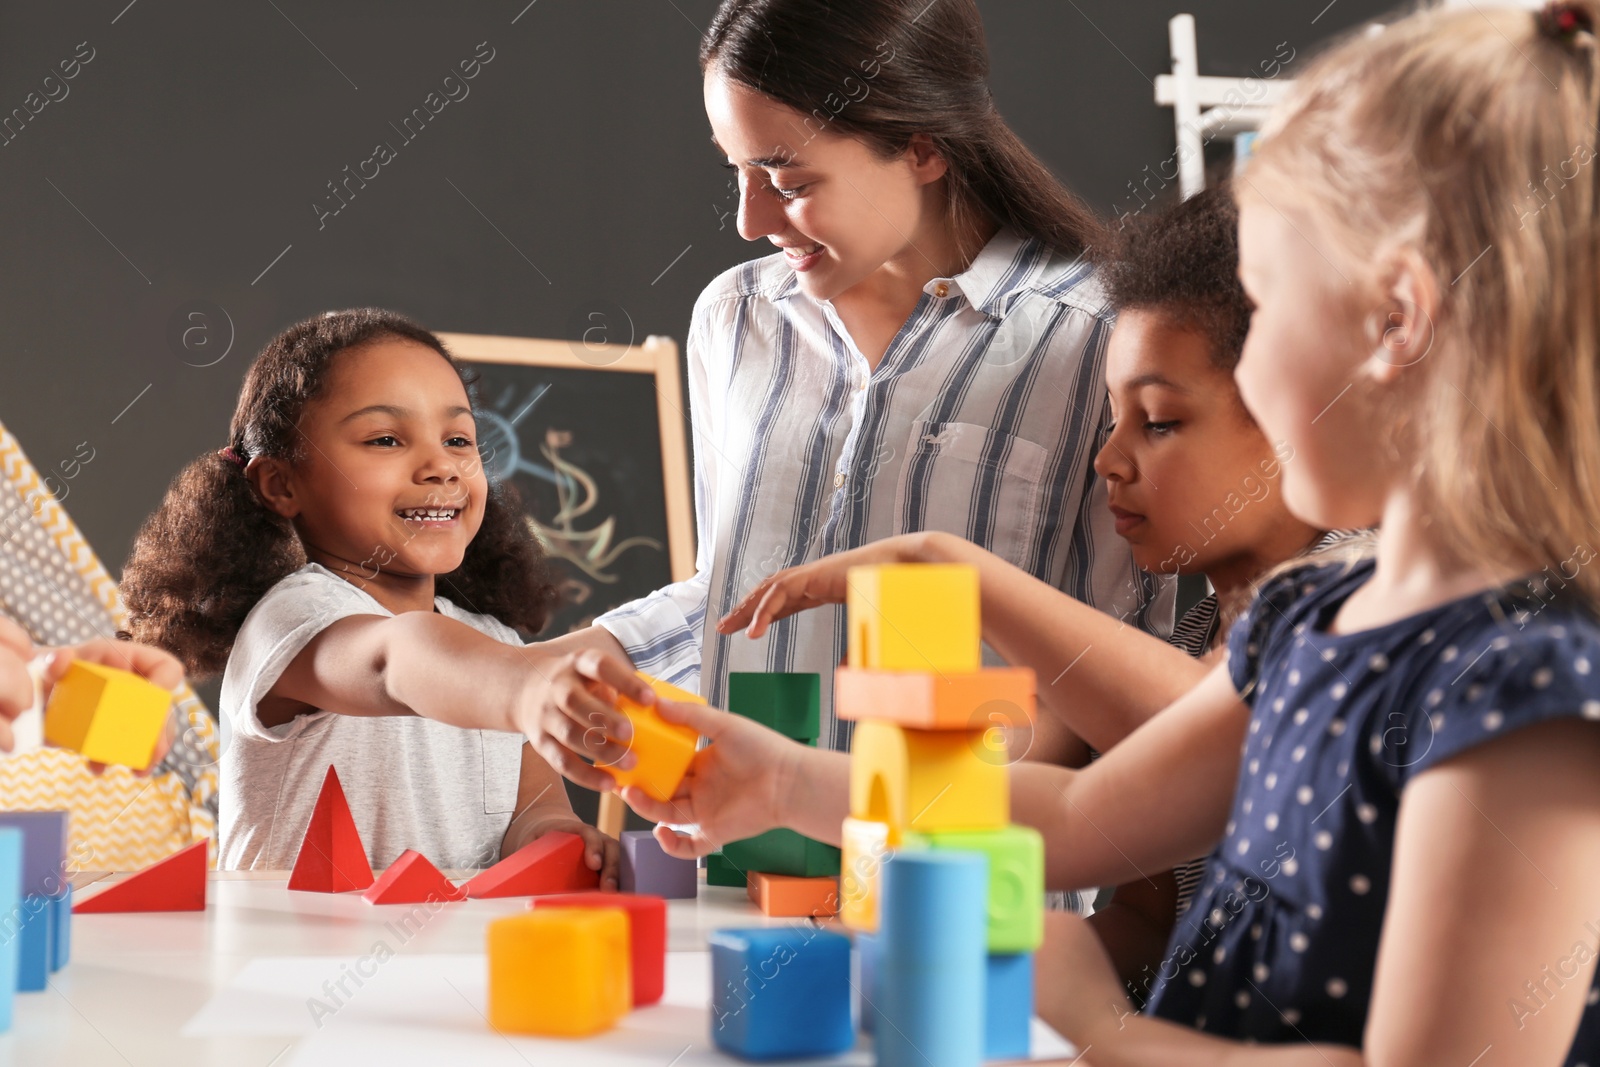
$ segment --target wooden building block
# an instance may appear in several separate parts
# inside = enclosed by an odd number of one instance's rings
[[[712,956],[712,1038],[719,1050],[750,1060],[766,1060],[836,1055],[855,1045],[855,1032],[851,1017],[850,943],[842,934],[802,926],[715,930],[709,939]]]
[[[148,767],[167,720],[173,699],[172,693],[129,671],[74,659],[52,690],[44,715],[44,740],[49,744],[77,751],[89,760],[142,770]]]
[[[0,827],[0,916],[20,917],[23,898],[21,890],[24,847],[23,831],[15,827]],[[0,1034],[7,1033],[11,1029],[14,999],[19,971],[21,940],[8,922],[0,938]]]
[[[1044,931],[1044,844],[1042,836],[1032,828],[1013,824],[997,830],[945,831],[925,834],[907,833],[900,847],[907,851],[926,849],[983,853],[988,858],[989,885],[986,909],[988,949],[991,954],[1013,954],[1033,951],[1041,945]]]
[[[585,844],[579,835],[561,831],[547,833],[475,876],[460,887],[467,897],[476,899],[509,897],[570,892],[598,888],[599,872],[588,867],[585,861]]]
[[[619,885],[623,892],[649,894],[668,899],[692,899],[697,896],[698,886],[697,868],[694,859],[681,859],[667,854],[650,830],[623,831],[620,838],[621,850]]]
[[[403,852],[363,894],[363,899],[370,904],[409,904],[466,900],[466,893],[455,885],[430,861],[421,853],[408,849]]]
[[[759,722],[793,740],[814,743],[820,734],[820,675],[813,673],[787,672],[730,672],[726,710]]]
[[[877,1064],[881,1067],[927,1067],[927,1050],[936,1050],[942,1064],[978,1064],[982,1057],[986,968],[984,903],[987,883],[986,859],[974,853],[897,850],[883,867],[877,984],[881,994],[874,1035]]]
[[[667,934],[667,915],[665,901],[662,897],[623,892],[596,892],[538,896],[529,905],[533,908],[558,907],[621,908],[628,917],[632,982],[632,1005],[641,1006],[657,1003],[664,993]]]
[[[609,1029],[630,1010],[632,1002],[629,920],[622,908],[540,908],[491,922],[487,929],[489,980],[489,1021],[492,1028],[504,1033],[570,1037],[586,1036]]]
[[[984,1060],[1025,1060],[1031,1056],[1031,1023],[1034,1001],[1034,980],[1033,953],[990,954],[987,959],[985,990],[984,1035]]]
[[[640,705],[625,697],[619,697],[616,707],[627,717],[633,728],[633,735],[627,746],[637,759],[635,766],[626,770],[610,765],[596,765],[614,776],[619,788],[634,784],[653,798],[663,801],[671,800],[695,753],[699,736],[692,728],[664,721],[654,708]],[[640,677],[647,681],[659,696],[676,702],[706,703],[701,697],[640,673]]]
[[[872,718],[856,724],[851,751],[850,804],[852,817],[887,823],[894,832],[1000,828],[1009,822],[1009,766],[989,757],[983,730],[919,730]]]
[[[746,887],[749,873],[731,861],[719,851],[706,855],[706,880],[708,885],[728,887]]]
[[[973,673],[884,671],[844,666],[836,669],[834,703],[837,718],[852,720],[877,719],[923,730],[951,729],[963,730],[1019,727],[1035,721],[1035,673],[1029,668],[985,668]]]
[[[333,893],[363,890],[372,885],[374,879],[369,861],[334,766],[329,765],[287,887],[292,890]]]
[[[848,665],[883,670],[965,673],[981,669],[981,637],[978,578],[975,568],[958,564],[893,564],[852,567],[847,573]]]
[[[778,828],[750,838],[727,843],[720,850],[725,859],[748,874],[759,871],[796,877],[836,876],[840,869],[840,850],[786,828]]]
[[[20,862],[21,894],[25,896],[58,896],[68,883],[65,867],[69,841],[70,812],[65,811],[0,811],[0,827],[14,828],[21,833],[23,842]]]
[[[207,893],[208,840],[200,840],[110,886],[72,907],[76,914],[205,910]]]
[[[840,917],[845,926],[859,932],[874,932],[878,927],[878,895],[882,866],[890,853],[891,840],[898,840],[886,823],[847,817],[843,822],[840,888],[841,903]]]
[[[756,871],[749,874],[747,889],[750,899],[769,917],[825,918],[839,914],[839,881],[837,877],[796,877]]]

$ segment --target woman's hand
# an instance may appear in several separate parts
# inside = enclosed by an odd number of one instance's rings
[[[616,780],[603,768],[611,765],[626,770],[637,761],[629,750],[633,730],[627,718],[614,706],[619,693],[646,707],[656,702],[655,693],[625,660],[594,648],[549,659],[535,659],[526,685],[513,712],[514,721],[539,755],[555,770],[578,785],[601,792],[614,790]],[[579,757],[586,757],[599,766],[591,766]]]
[[[718,633],[729,635],[746,626],[750,638],[760,638],[773,621],[822,605],[844,603],[846,596],[846,574],[851,567],[864,565],[917,562],[922,560],[927,539],[924,534],[906,534],[892,537],[804,564],[779,571],[762,580],[738,605],[717,623]]]
[[[644,818],[659,823],[693,826],[688,833],[677,833],[665,826],[656,827],[656,837],[669,854],[683,859],[707,854],[726,842],[747,838],[786,823],[785,796],[805,754],[813,751],[752,720],[701,704],[660,701],[656,707],[663,720],[690,726],[712,742],[697,752],[673,799],[662,803],[634,785],[621,790],[622,798]]]

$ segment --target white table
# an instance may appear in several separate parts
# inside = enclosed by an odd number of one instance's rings
[[[808,920],[766,918],[739,889],[701,886],[698,899],[669,901],[668,994],[661,1005],[634,1011],[611,1035],[580,1042],[501,1038],[483,1020],[485,986],[484,939],[488,920],[527,909],[527,897],[442,904],[369,906],[356,893],[335,895],[287,891],[287,872],[218,872],[212,874],[206,912],[74,915],[70,961],[42,993],[17,994],[12,1032],[0,1037],[0,1065],[23,1067],[275,1067],[415,1063],[451,1067],[456,1063],[524,1065],[549,1063],[689,1065],[725,1061],[711,1046],[705,1008],[709,994],[706,936],[720,927],[797,924]],[[79,897],[85,898],[116,875],[75,877]],[[1062,1050],[1058,1039],[1036,1022],[1036,1048]],[[857,1051],[840,1062],[871,1063],[870,1052]],[[342,977],[346,994],[326,994]]]

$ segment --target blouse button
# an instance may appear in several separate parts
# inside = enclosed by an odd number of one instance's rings
[[[944,282],[938,282],[935,287],[935,295],[940,298],[945,298],[948,294],[948,285]]]
[[[845,476],[843,472],[837,472],[833,481],[833,484],[836,489],[842,487],[845,481]]]

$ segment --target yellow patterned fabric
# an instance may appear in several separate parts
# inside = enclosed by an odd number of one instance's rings
[[[142,868],[195,841],[215,838],[219,740],[214,718],[185,684],[173,703],[180,733],[170,754],[143,779],[122,768],[109,768],[103,776],[94,777],[78,754],[49,748],[13,757],[0,756],[0,810],[71,810],[70,870],[120,871]],[[0,425],[0,610],[23,626],[40,644],[70,644],[126,629],[127,616],[117,588],[60,503],[78,466],[93,462],[93,449],[59,465],[48,481],[42,480],[12,435]]]

